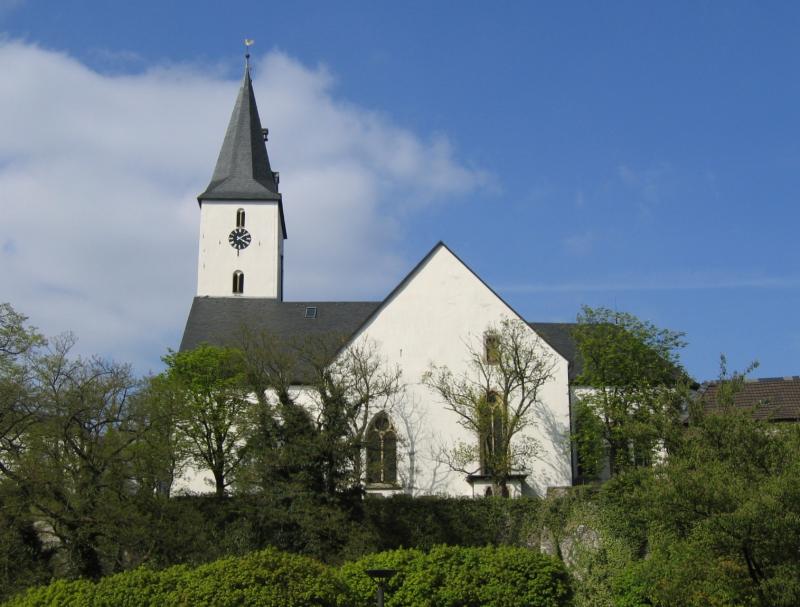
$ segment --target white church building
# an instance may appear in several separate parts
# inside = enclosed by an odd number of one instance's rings
[[[403,386],[400,401],[377,413],[367,432],[391,432],[392,470],[383,470],[380,478],[364,478],[367,491],[482,496],[491,486],[477,461],[474,473],[455,472],[441,457],[443,451],[458,443],[479,440],[458,424],[458,418],[421,379],[433,365],[448,367],[455,375],[469,371],[469,344],[481,343],[490,328],[508,320],[522,324],[552,365],[548,380],[541,388],[529,424],[519,437],[534,440],[538,449],[509,485],[510,494],[543,494],[548,488],[573,485],[576,464],[570,447],[572,380],[579,372],[569,324],[530,322],[524,319],[442,242],[437,243],[382,301],[283,301],[284,244],[287,234],[278,177],[271,169],[250,75],[246,70],[210,184],[199,197],[200,223],[197,289],[179,349],[188,350],[201,344],[236,345],[234,338],[244,327],[286,339],[328,334],[343,335],[352,345],[367,340],[376,346],[386,364],[401,369]],[[182,482],[183,488],[199,492],[210,491],[202,473],[188,473]]]

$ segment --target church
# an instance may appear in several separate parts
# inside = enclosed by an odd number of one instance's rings
[[[575,396],[570,381],[580,373],[569,324],[530,322],[524,319],[443,242],[437,243],[382,301],[284,301],[284,242],[288,237],[278,173],[272,170],[267,150],[267,129],[262,129],[248,65],[245,72],[210,183],[198,197],[200,218],[197,288],[179,348],[186,351],[201,344],[232,345],[243,327],[289,340],[332,334],[344,336],[347,344],[373,343],[385,364],[401,371],[402,389],[397,400],[375,412],[366,430],[368,443],[373,438],[378,452],[365,455],[378,459],[377,472],[367,472],[364,481],[366,492],[483,496],[491,493],[491,483],[481,461],[475,461],[473,471],[456,470],[443,455],[459,444],[475,444],[480,438],[466,430],[455,413],[422,378],[433,368],[447,368],[455,377],[471,374],[470,355],[491,342],[491,332],[504,323],[515,322],[550,366],[530,411],[530,421],[513,440],[527,440],[536,446],[522,468],[515,470],[507,490],[510,495],[543,494],[550,488],[573,485],[576,466],[570,445],[571,404]],[[186,473],[178,488],[198,493],[208,491],[207,475],[199,471]],[[300,382],[297,387],[300,402],[305,388]]]

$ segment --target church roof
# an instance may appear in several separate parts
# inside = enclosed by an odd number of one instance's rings
[[[309,337],[333,335],[346,339],[352,336],[380,308],[381,302],[282,302],[274,299],[205,296],[194,298],[180,346],[181,351],[193,349],[203,343],[221,346],[237,346],[243,329],[266,333],[285,340],[301,340]],[[569,361],[569,380],[579,375],[581,370],[576,346],[571,334],[573,323],[529,323],[541,338]],[[307,308],[315,308],[315,318],[307,318]]]
[[[577,326],[577,323],[532,322],[528,322],[529,326],[546,342],[555,350],[569,362],[569,380],[571,381],[580,375],[583,371],[581,358],[579,354],[577,344],[572,333],[573,328]]]
[[[282,339],[300,339],[317,335],[335,335],[348,338],[378,306],[381,302],[282,302],[274,299],[227,297],[195,297],[193,301],[180,347],[181,351],[192,349],[203,343],[222,346],[235,346],[243,328],[256,332],[264,332]],[[307,318],[307,308],[315,308],[313,318]]]
[[[239,200],[282,201],[270,163],[252,85],[249,66],[244,75],[211,181],[205,191],[198,196],[198,201],[211,200]]]

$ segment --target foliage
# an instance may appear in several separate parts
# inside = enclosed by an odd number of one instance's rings
[[[258,489],[289,496],[301,493],[325,494],[330,498],[347,498],[360,494],[365,476],[363,453],[366,428],[376,413],[390,407],[402,389],[400,369],[388,365],[373,342],[365,340],[350,344],[339,334],[320,334],[301,340],[285,339],[271,334],[244,330],[238,339],[242,346],[246,385],[259,401],[255,430],[248,443],[245,466],[238,486],[245,490]],[[291,386],[299,381],[308,387],[301,393]]]
[[[573,331],[583,369],[575,384],[585,389],[577,391],[576,418],[582,422],[574,434],[582,475],[586,479],[597,478],[606,464],[612,476],[632,467],[652,465],[655,452],[661,449],[669,451],[680,428],[681,407],[687,397],[684,388],[687,379],[679,364],[677,352],[684,344],[683,334],[659,328],[632,315],[603,308],[584,307]]]
[[[354,605],[364,607],[373,604],[375,587],[363,571],[372,568],[390,568],[398,570],[398,574],[389,580],[387,606],[477,607],[490,605],[499,607],[528,606],[554,607],[571,604],[571,592],[568,575],[562,564],[553,558],[529,549],[509,547],[463,547],[437,546],[426,554],[415,550],[401,550],[373,555],[342,567],[340,575],[356,595]]]
[[[6,451],[6,457],[0,459],[0,472],[15,484],[41,525],[56,537],[67,554],[69,567],[81,576],[96,577],[123,564],[117,550],[118,540],[139,523],[131,504],[136,492],[130,460],[130,450],[138,435],[138,425],[131,397],[138,386],[128,367],[96,359],[70,358],[69,353],[74,340],[67,336],[54,339],[44,353],[33,357],[27,366],[27,378],[18,410],[24,411],[28,420],[17,447]]]
[[[188,442],[188,452],[193,462],[202,468],[210,470],[214,477],[216,496],[221,497],[232,482],[242,458],[242,447],[252,426],[251,422],[252,408],[243,385],[244,374],[241,354],[238,350],[207,345],[202,345],[190,351],[171,353],[163,358],[168,368],[161,378],[169,384],[182,405],[177,426]]]
[[[458,375],[447,367],[433,365],[423,376],[423,383],[441,398],[445,407],[456,414],[459,424],[475,438],[472,442],[455,444],[443,456],[452,469],[469,474],[480,473],[491,477],[494,494],[501,495],[510,476],[523,469],[536,453],[537,446],[532,439],[526,439],[523,430],[533,425],[536,408],[540,403],[540,389],[551,377],[554,363],[533,332],[522,321],[506,319],[497,327],[489,327],[479,344],[468,344],[468,370]]]
[[[728,408],[719,413],[708,414],[695,410],[690,428],[674,457],[654,475],[649,492],[650,502],[651,543],[655,557],[645,570],[652,576],[661,567],[674,570],[675,552],[706,555],[702,565],[689,568],[679,575],[677,570],[659,576],[654,595],[662,603],[707,604],[715,601],[723,605],[733,590],[740,601],[767,606],[797,605],[800,600],[800,563],[797,550],[800,540],[800,429],[795,425],[778,425],[752,419],[751,412]]]
[[[34,607],[52,605],[127,607],[213,604],[221,607],[255,605],[267,607],[315,606],[332,606],[345,591],[327,567],[308,558],[267,549],[244,557],[223,559],[192,569],[182,566],[176,566],[158,572],[142,568],[105,578],[94,584],[84,580],[69,582],[59,581],[45,587],[35,588],[6,603],[9,607]]]
[[[181,565],[158,571],[142,568],[104,578],[95,583],[84,580],[54,582],[49,586],[34,588],[5,603],[8,607],[36,607],[50,605],[98,606],[191,605],[195,604],[281,606],[366,606],[374,604],[375,584],[363,571],[370,568],[392,568],[399,572],[389,583],[388,605],[426,605],[437,606],[558,607],[570,604],[571,591],[567,572],[557,560],[525,548],[473,548],[438,546],[427,552],[405,549],[374,554],[344,565],[337,571],[308,558],[267,549],[240,557],[225,558],[193,569]]]
[[[49,578],[49,565],[54,551],[44,545],[39,536],[32,517],[26,506],[26,502],[14,483],[7,481],[0,481],[0,601],[14,593],[27,587],[47,582]]]
[[[668,458],[650,469],[628,469],[598,489],[590,518],[583,512],[583,522],[596,529],[599,541],[585,548],[574,564],[578,605],[642,605],[671,606],[731,605],[786,606],[800,604],[800,562],[797,550],[800,538],[800,428],[795,424],[776,424],[754,419],[751,411],[733,408],[733,397],[745,378],[739,373],[730,378],[724,377],[717,393],[720,409],[706,413],[700,400],[692,405],[688,428],[675,442]]]

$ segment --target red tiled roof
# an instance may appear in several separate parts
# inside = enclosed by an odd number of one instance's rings
[[[768,378],[745,381],[741,390],[734,395],[734,407],[753,409],[753,415],[755,419],[774,421],[800,421],[800,375],[782,378]],[[720,405],[717,401],[719,382],[710,382],[703,385],[699,397],[703,400],[706,412],[712,412],[720,409]]]

